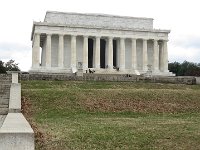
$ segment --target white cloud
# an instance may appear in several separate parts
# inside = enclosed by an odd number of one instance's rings
[[[26,71],[30,69],[31,65],[31,58],[30,60],[31,56],[31,52],[29,51],[24,53],[20,53],[16,51],[12,51],[12,54],[9,53],[5,53],[4,57],[1,59],[0,60],[4,61],[5,62],[9,61],[11,59],[15,60],[15,63],[18,63],[19,68],[23,71]]]
[[[182,62],[186,60],[189,61],[199,63],[200,61],[200,36],[192,35],[187,35],[181,34],[183,35],[177,35],[177,37],[174,37],[173,40],[170,41],[169,46],[169,61],[177,61]]]
[[[21,70],[28,70],[30,69],[31,61],[31,51],[30,47],[24,44],[15,43],[11,43],[5,42],[4,43],[0,43],[0,60],[4,60],[2,61],[6,62],[11,59],[15,60],[16,63],[19,63],[19,66]]]
[[[172,62],[176,61],[181,62],[185,61],[186,60],[192,62],[199,63],[200,61],[200,54],[199,49],[195,48],[184,48],[179,46],[175,46],[171,47],[170,45],[169,50],[169,61]]]

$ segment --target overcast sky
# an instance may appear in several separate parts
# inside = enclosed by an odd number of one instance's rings
[[[120,15],[138,17],[147,17],[154,18],[154,28],[161,29],[170,29],[168,46],[169,54],[169,61],[172,62],[176,61],[181,62],[185,60],[200,63],[200,0],[97,0],[50,0],[2,0],[0,4],[0,21],[1,19],[0,28],[0,60],[6,61],[10,59],[14,59],[18,63],[21,70],[26,71],[30,69],[31,65],[31,33],[33,21],[43,21],[47,10],[55,11],[89,13],[98,13]]]

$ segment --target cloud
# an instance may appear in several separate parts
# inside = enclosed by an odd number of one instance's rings
[[[169,42],[169,61],[172,62],[176,61],[181,62],[185,61],[185,60],[193,62],[200,63],[200,36],[185,34],[178,34],[172,38]]]
[[[198,63],[200,63],[200,49],[192,46],[190,47],[185,48],[185,47],[177,45],[179,46],[177,46],[169,45],[169,61],[172,62],[176,61],[178,62],[182,62],[186,60],[187,61]]]
[[[187,36],[183,36],[175,39],[172,44],[175,46],[183,47],[184,48],[189,49],[191,48],[195,49],[199,49],[200,52],[200,36],[193,36],[185,35]]]
[[[0,43],[0,60],[3,60],[5,62],[11,59],[15,60],[16,63],[19,63],[19,66],[21,70],[26,71],[30,69],[31,63],[31,47],[26,45],[23,45],[18,43],[14,43],[2,42],[4,43]]]
[[[5,51],[11,51],[15,50],[26,51],[30,50],[30,46],[28,46],[24,44],[24,45],[17,43],[10,42],[12,43],[6,42],[1,42],[0,45],[0,52]]]

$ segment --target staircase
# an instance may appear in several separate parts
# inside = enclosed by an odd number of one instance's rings
[[[0,74],[0,150],[33,150],[35,149],[34,140],[34,134],[33,130],[21,112],[21,85],[18,81],[18,73],[20,72],[16,72],[12,71],[13,72],[6,72],[9,74]]]
[[[11,75],[4,74],[0,74],[0,115],[4,115],[8,114],[9,105],[10,91],[10,90],[12,79]]]

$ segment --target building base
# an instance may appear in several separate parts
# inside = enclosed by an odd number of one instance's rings
[[[46,68],[40,67],[42,68],[33,68],[28,72],[31,74],[45,73],[60,74],[78,74],[79,76],[83,75],[83,73],[103,74],[123,74],[137,75],[150,76],[174,76],[176,75],[168,71],[166,71],[162,72],[158,70],[159,71],[152,71],[152,72],[141,70],[125,69],[121,70],[113,69],[106,69],[102,68],[98,69],[93,68],[89,68],[86,70],[79,69],[78,68],[76,72],[70,68],[57,68],[59,67]],[[81,72],[79,71],[81,70]]]

